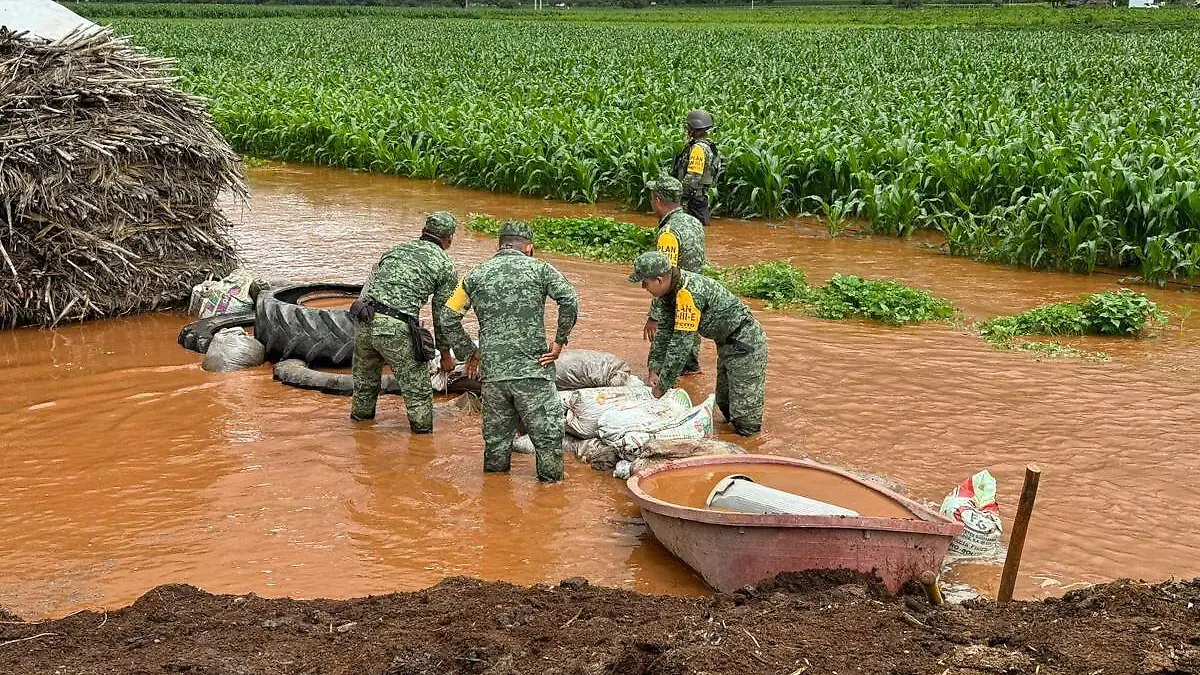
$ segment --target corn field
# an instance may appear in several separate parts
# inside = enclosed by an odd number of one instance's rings
[[[495,20],[416,19],[382,16],[367,19],[119,20],[118,27],[152,50],[181,58],[188,89],[213,99],[215,120],[234,147],[248,154],[445,180],[451,183],[579,202],[612,199],[646,208],[645,180],[663,170],[683,141],[682,117],[693,106],[713,111],[726,168],[715,202],[716,213],[747,218],[817,213],[836,231],[851,219],[862,219],[872,231],[903,235],[921,227],[942,230],[952,253],[1032,267],[1089,271],[1098,266],[1135,268],[1146,280],[1196,279],[1200,268],[1200,28],[1155,31],[872,28],[696,27]]]

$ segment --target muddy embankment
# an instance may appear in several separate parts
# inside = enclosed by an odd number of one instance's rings
[[[414,675],[427,673],[660,674],[718,673],[796,675],[805,673],[958,674],[1004,673],[1038,675],[1065,673],[1162,675],[1200,673],[1200,581],[1151,585],[1123,582],[1071,592],[1061,599],[1000,605],[985,600],[934,609],[921,594],[885,597],[875,585],[844,572],[785,576],[739,593],[701,598],[657,597],[587,585],[581,579],[527,588],[455,577],[426,590],[343,601],[275,599],[211,594],[178,584],[153,589],[127,608],[107,613],[85,612],[58,620],[27,624],[9,621],[0,625],[0,662],[6,675],[129,673],[365,675]]]

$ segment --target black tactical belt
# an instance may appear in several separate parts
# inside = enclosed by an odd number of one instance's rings
[[[378,313],[397,319],[406,323],[409,331],[413,357],[417,363],[424,363],[434,358],[432,350],[428,349],[421,338],[421,331],[419,317],[400,311],[373,298],[368,297],[366,301],[368,305]]]

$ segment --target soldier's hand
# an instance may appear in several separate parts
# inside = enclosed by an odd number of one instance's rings
[[[480,353],[478,349],[468,357],[465,366],[465,373],[467,378],[472,379],[479,379],[480,375]]]
[[[653,392],[661,392],[661,388],[659,385],[659,376],[656,372],[651,371],[648,376],[647,384],[652,388]],[[655,396],[661,396],[661,393],[655,393]]]
[[[563,345],[555,342],[551,347],[549,352],[546,353],[539,357],[539,365],[543,366],[543,367],[552,363],[557,360],[561,353]]]
[[[448,348],[441,353],[440,370],[445,373],[452,372],[456,366],[456,361],[452,353]]]
[[[644,325],[643,333],[645,341],[653,341],[654,338],[657,331],[658,321],[648,317]]]

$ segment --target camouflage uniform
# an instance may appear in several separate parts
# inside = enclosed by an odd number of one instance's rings
[[[682,202],[688,214],[694,217],[707,227],[710,221],[709,206],[709,190],[715,181],[716,175],[720,169],[720,156],[713,141],[706,137],[691,139],[674,160],[674,175],[682,184]]]
[[[688,356],[688,351],[695,332],[717,343],[716,403],[726,418],[742,436],[753,435],[761,429],[765,391],[767,344],[764,332],[745,304],[716,281],[692,272],[678,271],[678,280],[664,299],[664,318],[651,346],[649,359],[651,371],[658,374],[660,388],[665,389],[673,386]],[[635,262],[630,281],[637,282],[649,277],[672,273],[673,269],[664,254],[653,252],[641,255]]]
[[[430,433],[433,429],[433,409],[432,392],[427,363],[414,359],[413,340],[421,340],[419,335],[413,336],[408,322],[377,311],[369,323],[355,322],[355,342],[352,363],[354,389],[351,416],[357,420],[374,419],[380,389],[382,368],[385,363],[390,367],[399,385],[405,404],[411,430],[417,433]],[[450,347],[446,330],[450,315],[444,306],[457,284],[453,265],[441,245],[423,236],[419,239],[398,245],[386,252],[364,285],[360,300],[372,301],[395,311],[415,316],[432,296],[435,340],[437,347],[444,350]],[[440,237],[453,236],[457,223],[451,214],[439,211],[427,218],[424,232]]]
[[[512,443],[519,421],[534,443],[538,480],[553,482],[564,478],[562,449],[564,413],[555,385],[555,365],[542,366],[537,359],[548,351],[544,321],[546,297],[552,298],[559,304],[555,343],[566,345],[577,319],[579,300],[573,287],[550,263],[525,255],[518,249],[503,248],[490,259],[467,273],[446,306],[452,311],[454,343],[470,344],[461,326],[462,314],[471,307],[478,317],[481,364],[485,472],[502,472],[510,470]],[[500,236],[518,236],[532,240],[531,232],[525,223],[504,223]]]
[[[701,273],[706,264],[705,231],[701,222],[684,211],[683,207],[677,207],[665,215],[660,221],[656,236],[657,250],[667,255],[670,262],[684,270]],[[682,184],[675,178],[665,177],[647,184],[650,190],[668,202],[677,204],[681,202]],[[699,357],[700,345],[700,336],[696,333],[690,355],[682,371],[688,373],[700,371]],[[662,301],[656,298],[651,302],[650,319],[660,322]]]

